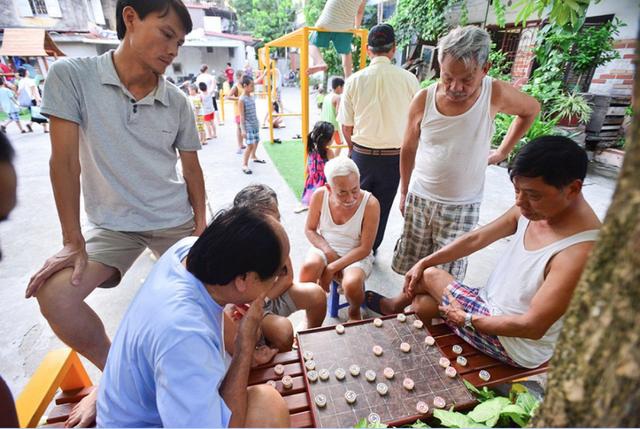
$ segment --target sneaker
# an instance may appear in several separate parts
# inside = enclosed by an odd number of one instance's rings
[[[0,125],[0,132],[7,134],[6,133],[6,126],[2,125]]]

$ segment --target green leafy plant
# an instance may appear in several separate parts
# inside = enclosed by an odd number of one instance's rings
[[[549,120],[542,119],[540,115],[538,115],[527,132],[514,147],[507,159],[507,163],[511,161],[527,143],[536,138],[545,135],[558,135],[559,131],[555,128],[557,124],[557,120],[553,119]],[[509,128],[515,117],[501,113],[497,113],[494,123],[495,130],[493,135],[491,144],[493,148],[497,148],[502,142]]]
[[[426,79],[420,82],[420,87],[422,88],[426,88],[434,83],[438,81],[438,79],[436,78],[432,78],[430,79]]]
[[[505,81],[510,81],[511,79],[510,73],[512,66],[512,62],[508,61],[506,53],[497,49],[495,43],[492,43],[488,61],[490,62],[491,66],[490,70],[488,71],[488,75],[497,79]]]
[[[231,5],[236,12],[239,20],[239,26],[241,30],[250,32],[253,37],[261,40],[256,47],[262,47],[264,43],[280,37],[294,29],[295,17],[296,12],[292,0],[232,0]]]
[[[503,4],[501,0],[492,0],[492,6],[496,17],[496,21],[498,25],[500,28],[504,28],[506,23],[506,16],[505,18],[506,8],[504,4]]]
[[[371,423],[366,420],[368,419],[363,418],[353,427],[356,428],[385,428],[389,427],[385,424],[381,423]]]
[[[549,21],[554,25],[576,29],[581,27],[584,22],[587,9],[591,0],[521,0],[513,5],[513,9],[520,9],[516,19],[516,23],[524,25],[531,15],[536,13],[539,19],[547,11]]]
[[[389,22],[395,29],[396,38],[399,47],[403,47],[412,42],[412,39],[417,36],[419,42],[424,42],[435,43],[443,33],[447,32],[448,24],[445,17],[450,0],[398,0],[395,13],[391,18]]]
[[[562,93],[554,98],[549,109],[546,113],[547,118],[552,118],[557,121],[568,120],[575,117],[579,123],[585,124],[589,121],[592,112],[592,108],[584,97],[574,92],[575,93]]]

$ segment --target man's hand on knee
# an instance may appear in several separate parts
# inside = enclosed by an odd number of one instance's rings
[[[422,265],[421,261],[417,262],[406,274],[403,288],[403,292],[407,297],[412,299],[416,294],[416,288],[423,277],[424,269],[425,269]]]
[[[71,284],[74,286],[79,286],[88,261],[88,257],[84,243],[80,244],[68,244],[64,245],[63,249],[45,261],[43,267],[39,269],[37,273],[32,276],[26,289],[25,298],[34,297],[40,288],[52,275],[65,268],[73,268],[73,272],[71,278]]]

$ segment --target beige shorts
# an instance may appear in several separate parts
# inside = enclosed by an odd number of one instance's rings
[[[365,279],[368,278],[372,270],[374,258],[372,254],[369,254],[368,256],[345,267],[343,271],[347,270],[351,268],[358,268],[362,270],[365,275]],[[308,253],[317,255],[321,257],[323,261],[325,266],[329,264],[328,263],[326,256],[323,251],[315,247],[311,247]]]
[[[117,286],[123,276],[142,252],[148,248],[158,257],[179,240],[192,234],[195,225],[193,219],[181,225],[164,229],[139,232],[122,232],[96,227],[86,232],[86,248],[88,255],[88,259],[118,269],[118,274],[103,283],[98,287],[107,288]]]

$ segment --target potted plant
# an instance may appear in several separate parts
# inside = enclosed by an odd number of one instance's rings
[[[554,98],[548,111],[546,117],[556,119],[559,126],[574,127],[580,124],[586,124],[589,120],[592,112],[592,108],[583,96],[574,92],[572,93],[562,93]]]

